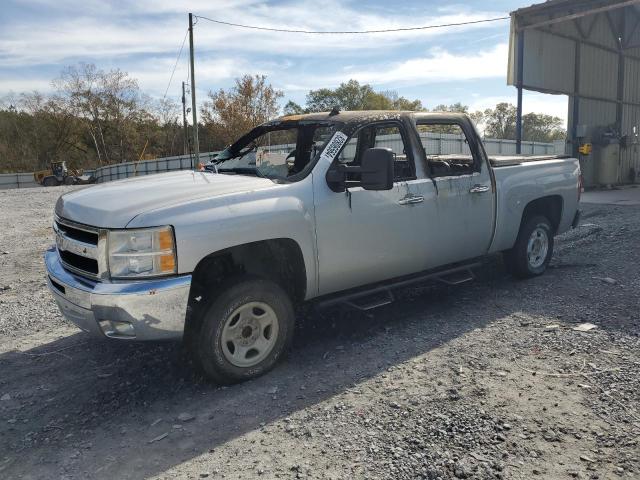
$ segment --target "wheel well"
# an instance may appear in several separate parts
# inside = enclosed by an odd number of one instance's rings
[[[303,256],[300,248],[294,240],[283,238],[248,243],[212,253],[201,260],[196,267],[193,273],[188,305],[187,324],[190,324],[189,319],[197,317],[193,315],[195,309],[208,304],[215,297],[215,293],[223,288],[226,282],[240,275],[247,274],[269,279],[279,284],[290,296],[294,303],[302,301],[306,294],[306,273]]]
[[[552,195],[534,200],[527,204],[523,212],[521,223],[521,227],[527,219],[534,215],[542,215],[549,219],[552,226],[554,233],[557,232],[560,223],[563,205],[563,200],[561,196],[557,195]]]

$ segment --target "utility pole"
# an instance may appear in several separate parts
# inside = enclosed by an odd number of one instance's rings
[[[517,95],[516,130],[516,154],[522,154],[522,143],[523,129],[522,125],[523,97],[524,46],[524,31],[520,30],[517,35],[517,56],[516,54],[517,62],[516,66],[517,68],[516,77]]]
[[[193,142],[195,157],[195,161],[199,164],[199,152],[198,129],[196,102],[196,90],[194,62],[193,24],[193,14],[189,12],[189,32],[190,54],[191,93],[193,124]]]
[[[185,83],[183,80],[182,85],[182,102],[183,118],[184,140],[184,154],[187,155],[189,154],[188,129],[187,125],[186,112],[186,102],[185,87]]]

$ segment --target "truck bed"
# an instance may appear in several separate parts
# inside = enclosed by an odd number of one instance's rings
[[[492,167],[497,168],[507,166],[520,165],[518,164],[533,162],[549,160],[563,159],[572,158],[568,155],[560,154],[562,155],[512,155],[496,156],[492,155],[488,157]]]
[[[525,163],[549,160],[564,159],[571,158],[570,156],[562,154],[560,155],[490,155],[489,160],[493,168],[518,165]],[[445,162],[452,164],[471,165],[473,162],[471,155],[461,154],[441,154],[437,155],[427,155],[428,162]]]

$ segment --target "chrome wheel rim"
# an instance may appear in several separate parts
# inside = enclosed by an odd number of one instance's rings
[[[528,242],[527,249],[527,254],[528,262],[531,268],[538,268],[542,266],[546,259],[549,248],[549,240],[547,230],[539,225],[533,231]]]
[[[224,356],[234,366],[244,368],[255,366],[264,360],[274,348],[278,335],[279,328],[278,319],[273,309],[264,302],[249,302],[234,310],[225,321],[221,337],[221,345]]]

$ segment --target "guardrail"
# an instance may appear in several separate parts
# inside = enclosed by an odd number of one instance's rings
[[[195,156],[184,155],[180,156],[165,157],[149,160],[122,163],[101,167],[96,169],[94,175],[96,179],[96,183],[99,183],[136,176],[140,176],[177,170],[182,170],[195,168],[198,163],[206,163],[212,159],[219,152],[208,152],[200,154],[199,161],[196,161]]]
[[[185,155],[159,158],[151,160],[121,163],[97,168],[93,171],[87,170],[86,174],[93,173],[97,183],[101,183],[136,176],[140,176],[178,170],[191,169],[196,167],[198,163],[206,163],[215,157],[218,152],[201,153],[198,162],[193,156]],[[420,136],[429,154],[461,153],[468,153],[465,139],[462,135],[430,133],[421,133]],[[565,141],[558,141],[553,143],[531,142],[522,141],[522,153],[540,155],[564,153]],[[32,173],[16,173],[14,174],[0,174],[0,189],[37,187]],[[511,155],[516,153],[516,142],[512,140],[496,139],[488,138],[483,140],[488,155]],[[402,141],[398,135],[386,135],[384,141],[390,148],[402,146],[393,144]],[[275,145],[270,148],[279,147]]]

